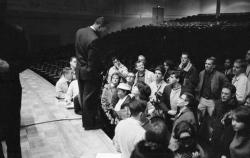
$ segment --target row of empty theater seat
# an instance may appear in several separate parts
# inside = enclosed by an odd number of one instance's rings
[[[185,22],[192,22],[197,21],[201,22],[208,21],[225,21],[236,22],[240,22],[249,21],[250,17],[250,13],[246,12],[248,13],[224,13],[220,14],[220,15],[216,20],[216,15],[214,14],[201,14],[190,16],[189,16],[174,20],[174,21]]]
[[[217,56],[218,62],[223,61],[225,57],[234,58],[241,56],[244,56],[246,49],[249,49],[250,31],[249,33],[250,25],[250,13],[243,13],[241,14],[222,14],[220,19],[217,21],[213,21],[209,20],[209,16],[213,18],[216,16],[211,14],[205,15],[201,15],[201,14],[174,20],[166,22],[164,25],[158,26],[154,26],[150,25],[138,27],[130,28],[111,33],[104,37],[98,40],[98,46],[103,54],[106,53],[106,61],[110,62],[105,65],[107,69],[112,64],[112,62],[110,57],[114,55],[119,56],[122,61],[129,69],[133,69],[136,57],[140,54],[144,54],[149,59],[147,63],[148,66],[154,67],[165,59],[172,59],[178,64],[179,60],[176,56],[180,55],[181,51],[188,51],[192,57],[192,61],[198,68],[203,69],[204,61],[207,56]],[[71,56],[75,56],[74,44],[70,44],[62,47],[48,50],[43,50],[37,54],[39,54],[38,58],[39,64],[35,64],[31,68],[35,71],[48,78],[53,84],[57,78],[59,73],[63,67],[68,66],[68,61]],[[231,21],[225,19],[232,19],[232,17],[236,17],[239,19],[246,19],[242,21]]]
[[[74,44],[67,44],[69,45],[64,45],[59,47],[47,49],[40,50],[39,52],[33,53],[35,54],[33,58],[34,61],[32,65],[31,63],[30,69],[42,76],[54,85],[55,85],[59,78],[60,78],[61,72],[64,67],[69,67],[69,63],[70,57],[74,56],[75,54],[74,48]]]
[[[35,64],[30,66],[30,69],[36,72],[40,75],[47,79],[50,82],[54,85],[58,80],[60,78],[62,69],[69,66],[69,62],[70,61],[61,59],[59,60],[48,62],[43,62]]]

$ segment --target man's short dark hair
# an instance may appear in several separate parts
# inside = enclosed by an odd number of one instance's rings
[[[162,65],[158,65],[155,69],[155,72],[157,70],[161,72],[163,76],[165,74],[165,70],[163,66]]]
[[[168,65],[170,70],[173,70],[175,67],[175,63],[171,60],[166,59],[164,62],[164,64],[165,62],[167,66]]]
[[[183,78],[181,72],[182,71],[176,70],[175,71],[171,71],[170,75],[175,75],[175,78],[179,79],[179,83],[182,84],[184,79]]]
[[[209,60],[213,61],[213,65],[216,65],[216,58],[212,56],[212,57],[207,58],[206,60]]]
[[[63,68],[61,75],[63,75],[67,74],[71,71],[73,70],[69,67],[64,67],[66,68]]]
[[[151,89],[149,85],[142,81],[139,81],[134,85],[137,86],[138,89],[140,94],[139,97],[140,99],[145,101],[149,101],[149,97],[151,94]]]
[[[223,85],[222,89],[225,88],[229,89],[232,95],[234,95],[236,92],[236,88],[233,84],[229,83],[227,83]]]
[[[129,109],[130,109],[131,116],[137,116],[140,112],[144,113],[146,109],[147,105],[147,102],[146,101],[134,99],[129,105]]]
[[[146,132],[145,137],[146,140],[149,141],[155,142],[163,144],[167,147],[170,139],[170,134],[168,130],[167,126],[163,118],[159,117],[160,116],[156,116],[152,118],[151,119],[151,128]]]
[[[105,24],[105,22],[104,17],[98,17],[95,21],[94,23],[98,25],[104,26]]]
[[[181,72],[177,70],[175,71],[171,71],[170,75],[175,75],[176,78],[180,79],[181,75]]]
[[[183,52],[180,54],[184,55],[188,55],[187,56],[190,60],[190,56],[189,52],[185,51],[181,51]]]
[[[112,62],[116,60],[120,61],[119,57],[115,56],[112,57]]]

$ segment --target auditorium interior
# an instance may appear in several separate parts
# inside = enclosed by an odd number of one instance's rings
[[[240,58],[245,58],[246,51],[250,49],[250,0],[245,0],[7,0],[5,21],[24,31],[28,39],[30,56],[28,61],[29,67],[19,74],[22,87],[22,99],[20,133],[22,158],[110,158],[115,157],[117,152],[113,143],[113,133],[109,130],[115,130],[113,126],[106,126],[102,129],[92,130],[83,130],[81,115],[76,114],[72,108],[67,108],[55,97],[56,93],[55,88],[57,81],[61,78],[61,73],[65,67],[69,67],[70,58],[76,55],[75,47],[76,33],[78,29],[92,25],[96,18],[102,16],[107,22],[107,26],[98,39],[96,43],[103,56],[106,63],[102,69],[106,72],[113,66],[112,57],[116,56],[129,70],[133,71],[138,56],[143,55],[147,58],[146,68],[154,72],[156,66],[168,59],[179,64],[182,52],[188,52],[192,62],[199,72],[203,70],[206,59],[212,56],[216,57],[217,69],[223,69],[224,60],[229,58],[233,60]],[[4,154],[7,158],[7,146],[3,138],[2,143]]]

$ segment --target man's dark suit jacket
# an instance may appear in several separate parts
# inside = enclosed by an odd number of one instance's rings
[[[94,30],[89,27],[79,29],[76,33],[75,50],[76,48],[76,56],[78,60],[77,63],[76,72],[76,76],[78,80],[89,80],[98,79],[99,77],[100,72],[102,68],[101,60],[100,55],[97,50],[95,40],[98,39],[98,36]]]
[[[8,157],[21,158],[20,135],[20,114],[21,106],[22,90],[19,78],[19,73],[27,68],[27,61],[32,62],[27,58],[28,46],[28,42],[26,38],[22,29],[18,26],[11,26],[7,24],[0,22],[0,59],[5,60],[9,65],[9,70],[6,72],[0,72],[0,102],[1,100],[0,107],[0,136],[4,136],[8,148],[7,153]],[[3,155],[2,146],[0,146],[0,157],[4,157]]]
[[[0,98],[1,102],[0,109],[1,118],[0,122],[7,122],[9,116],[13,118],[12,112],[14,111],[18,113],[20,109],[21,105],[21,86],[19,78],[19,73],[23,71],[23,70],[27,68],[27,64],[28,42],[25,36],[23,31],[21,27],[16,26],[12,26],[7,24],[0,23],[0,59],[5,60],[9,64],[9,68],[8,72],[0,73]]]

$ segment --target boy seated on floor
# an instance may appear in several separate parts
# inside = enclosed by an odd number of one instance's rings
[[[66,67],[62,70],[62,74],[59,80],[57,81],[56,85],[55,89],[56,87],[56,97],[58,100],[62,100],[62,102],[65,98],[69,85],[73,77],[71,68],[67,67]]]

